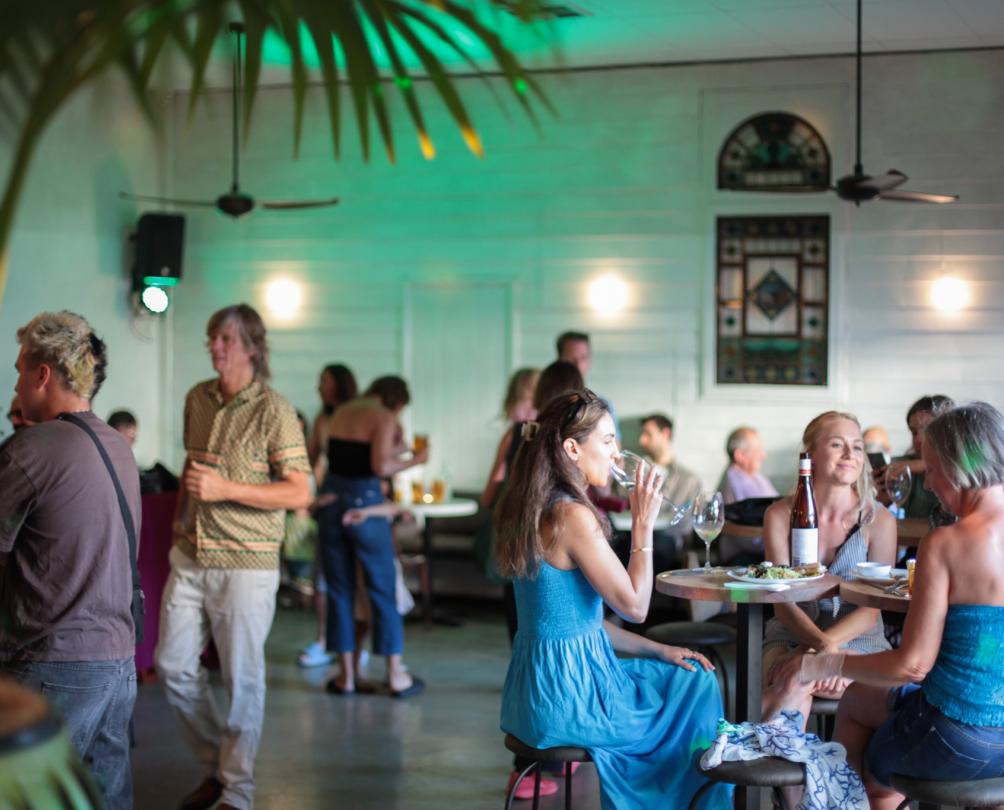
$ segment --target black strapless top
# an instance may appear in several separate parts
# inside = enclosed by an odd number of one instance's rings
[[[330,474],[348,478],[369,478],[375,475],[371,462],[371,442],[329,438],[328,445],[328,469]]]

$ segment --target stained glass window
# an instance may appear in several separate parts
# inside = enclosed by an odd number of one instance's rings
[[[806,216],[720,217],[717,222],[717,382],[729,384],[827,385],[828,314],[829,217],[825,215]]]
[[[824,190],[830,186],[831,166],[829,151],[821,136],[811,124],[798,116],[783,111],[757,114],[739,124],[725,141],[718,158],[718,188],[732,190],[772,191],[783,192]]]

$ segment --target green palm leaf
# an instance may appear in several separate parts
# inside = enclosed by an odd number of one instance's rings
[[[6,278],[7,242],[35,149],[50,120],[77,90],[108,70],[118,69],[125,78],[141,112],[156,126],[156,109],[149,101],[151,77],[164,52],[175,51],[191,71],[189,116],[194,115],[205,88],[206,71],[213,49],[225,35],[236,10],[245,29],[246,54],[242,97],[246,135],[260,78],[266,36],[276,37],[288,48],[292,86],[294,143],[299,146],[309,77],[307,56],[317,52],[319,80],[325,93],[335,157],[340,154],[341,87],[347,84],[365,159],[369,157],[371,111],[389,160],[396,159],[389,109],[384,97],[385,84],[395,82],[426,158],[434,155],[407,60],[413,56],[460,129],[471,151],[480,156],[482,145],[450,73],[432,46],[441,43],[480,73],[477,52],[458,43],[470,41],[487,52],[521,106],[534,119],[528,89],[547,107],[547,100],[511,50],[475,10],[505,12],[529,24],[543,17],[543,0],[145,0],[0,0],[0,140],[13,144],[0,202],[0,302]],[[377,56],[386,53],[392,76],[382,75]],[[467,35],[459,39],[452,30],[461,30]]]

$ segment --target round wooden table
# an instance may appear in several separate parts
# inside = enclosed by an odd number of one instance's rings
[[[609,517],[612,527],[616,530],[622,532],[628,532],[631,530],[632,514],[629,510],[623,512],[609,513]],[[660,513],[657,517],[653,528],[656,531],[662,531],[670,528],[671,525],[669,516],[664,513]]]
[[[880,609],[880,610],[904,613],[908,611],[911,601],[909,596],[898,596],[889,593],[885,593],[882,585],[875,585],[859,580],[849,580],[840,582],[839,595],[841,599],[855,605]]]
[[[715,568],[708,575],[699,570],[685,569],[660,573],[656,578],[656,591],[686,600],[735,603],[737,607],[736,693],[736,720],[757,722],[761,719],[762,675],[763,604],[808,602],[837,595],[842,579],[829,573],[819,579],[790,585],[784,590],[769,590],[752,584],[747,587],[727,575],[728,568]],[[747,789],[737,805],[748,810],[759,809],[759,789]],[[726,588],[726,582],[734,584]]]

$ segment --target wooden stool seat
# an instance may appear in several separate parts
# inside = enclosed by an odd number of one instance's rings
[[[679,621],[656,625],[648,629],[645,633],[646,638],[668,645],[690,648],[702,653],[709,659],[722,679],[723,702],[726,716],[730,715],[729,688],[727,668],[724,661],[717,651],[716,646],[735,644],[737,636],[735,628],[727,625],[714,622],[693,622]]]
[[[517,756],[531,761],[531,764],[524,768],[512,783],[506,795],[505,804],[506,810],[511,810],[516,791],[522,781],[530,772],[534,770],[535,786],[532,809],[537,810],[539,798],[540,770],[541,763],[567,763],[564,769],[565,779],[565,809],[571,810],[571,763],[593,761],[587,749],[571,746],[559,746],[543,749],[534,748],[524,743],[513,735],[507,734],[504,741],[505,747]]]
[[[1004,804],[1004,778],[963,781],[940,781],[917,779],[896,774],[891,777],[892,788],[908,797],[905,801],[899,805],[899,810],[906,808],[911,800],[920,802],[922,808],[926,805],[944,805],[953,807],[978,808],[994,807]]]
[[[725,761],[715,768],[700,772],[710,781],[697,791],[690,803],[689,810],[698,810],[701,797],[716,783],[726,783],[749,787],[766,787],[774,789],[781,806],[785,806],[783,797],[780,793],[780,788],[805,784],[805,765],[776,757],[765,757],[746,761]]]

